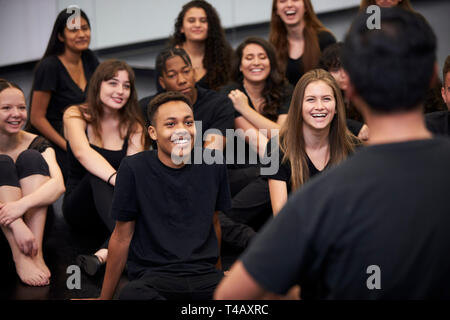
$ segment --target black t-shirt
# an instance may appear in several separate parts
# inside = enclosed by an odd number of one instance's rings
[[[278,149],[274,156],[278,155],[278,162],[279,166],[278,170],[275,174],[271,175],[263,175],[263,171],[261,176],[265,179],[269,179],[278,180],[286,182],[287,186],[288,194],[290,194],[292,189],[292,185],[291,181],[292,173],[290,162],[288,160],[283,162],[284,153],[280,149],[277,142],[275,147],[273,147]],[[307,162],[309,173],[309,179],[322,172],[322,171],[317,169],[307,155]],[[272,143],[279,137],[275,137],[268,142],[266,149],[266,155],[269,159],[272,155]],[[270,163],[262,165],[265,167],[270,167]],[[328,166],[323,169],[325,170]]]
[[[227,141],[227,149],[231,149],[233,147],[233,159],[226,159],[230,169],[238,169],[247,167],[252,166],[260,166],[261,164],[258,154],[245,142],[242,138],[235,135],[234,140],[232,141]],[[290,102],[292,94],[292,86],[288,85],[285,89],[285,93],[282,99],[282,103],[277,111],[278,116],[289,113]],[[228,95],[230,91],[237,89],[243,92],[248,98],[249,106],[255,110],[255,108],[251,100],[242,83],[233,83],[222,89],[224,90],[221,91]],[[238,152],[238,145],[240,144],[245,145],[245,153]],[[235,119],[243,116],[235,109],[234,114]],[[229,146],[231,142],[234,146]]]
[[[297,58],[299,59],[294,59],[288,58],[286,70],[286,77],[290,83],[294,86],[296,85],[298,81],[304,73],[303,68],[303,64],[302,57]],[[322,53],[325,48],[332,44],[336,43],[336,39],[332,33],[326,31],[322,31],[317,34],[318,36],[319,46]]]
[[[202,122],[202,129],[201,131],[202,135],[207,129],[217,129],[221,132],[223,136],[226,136],[226,129],[234,129],[234,109],[231,100],[223,94],[212,90],[201,88],[203,87],[196,86],[197,92],[197,100],[193,106],[194,120]],[[143,113],[145,117],[147,126],[149,125],[149,121],[147,112],[148,104],[156,95],[143,98],[139,101]],[[198,127],[197,129],[198,133],[200,133]]]
[[[55,130],[62,133],[62,119],[65,109],[71,105],[83,103],[86,100],[87,86],[84,92],[71,78],[67,70],[57,56],[49,56],[41,61],[34,75],[33,91],[51,91],[51,96],[46,113],[46,117]],[[88,50],[82,52],[82,61],[86,80],[88,83],[91,77],[99,63],[98,60],[92,51]],[[31,128],[31,132],[37,132],[35,128]]]
[[[136,221],[134,235],[130,245],[128,261],[128,269],[129,275],[133,280],[143,274],[164,272],[175,273],[180,276],[207,273],[214,269],[219,255],[218,243],[213,225],[213,215],[215,211],[227,211],[231,206],[230,194],[225,165],[188,164],[179,169],[170,168],[161,163],[157,156],[157,150],[142,152],[124,159],[121,164],[117,177],[112,208],[112,217],[119,221]]]
[[[438,112],[434,112],[425,114],[426,125],[428,129],[429,130],[434,134],[438,135],[449,136],[450,134],[450,129],[449,131],[450,123],[450,111],[436,111]]]
[[[302,298],[327,299],[399,299],[450,298],[450,279],[447,274],[450,269],[450,206],[448,184],[450,180],[450,143],[446,138],[424,140],[369,146],[357,150],[353,156],[335,168],[331,168],[304,186],[288,201],[285,207],[277,216],[253,241],[251,246],[242,257],[245,268],[258,283],[270,291],[284,293],[295,283],[301,284]],[[376,279],[380,280],[381,290],[373,289]],[[379,269],[378,275],[372,271],[374,267]]]

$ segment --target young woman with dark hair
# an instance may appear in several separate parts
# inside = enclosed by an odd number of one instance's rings
[[[64,8],[57,17],[45,53],[35,69],[32,89],[30,115],[29,122],[27,126],[28,131],[41,134],[54,144],[58,162],[65,177],[67,176],[66,163],[66,142],[62,135],[62,119],[64,110],[71,105],[82,103],[86,98],[86,90],[89,80],[99,63],[93,52],[88,49],[91,38],[91,28],[89,20],[84,11],[80,10],[80,25],[76,27],[75,20],[69,21],[73,13]],[[72,24],[75,28],[69,29]]]
[[[27,120],[27,111],[24,93],[18,86],[8,81],[0,79],[0,225],[11,250],[17,274],[23,283],[32,286],[44,286],[50,283],[51,273],[44,260],[42,244],[43,240],[48,208],[60,197],[65,190],[62,174],[58,166],[53,148],[45,138],[21,130]]]
[[[267,181],[260,177],[260,169],[267,142],[275,135],[286,120],[291,96],[292,88],[285,78],[279,67],[274,48],[268,41],[257,37],[250,37],[238,46],[235,52],[235,59],[233,69],[233,78],[235,82],[225,89],[235,108],[235,126],[236,132],[242,132],[244,136],[236,135],[234,139],[234,162],[228,166],[232,196],[232,209],[225,213],[234,221],[248,225],[258,230],[271,214]],[[245,148],[241,149],[242,141],[238,141],[243,139]],[[227,141],[227,147],[231,148],[230,141]]]
[[[170,46],[183,48],[189,55],[195,71],[195,78],[197,83],[204,88],[217,90],[228,82],[230,74],[232,49],[225,37],[218,13],[213,6],[206,1],[202,0],[195,0],[189,2],[184,5],[176,20],[174,33],[169,42]]]
[[[286,75],[290,83],[295,86],[297,82],[304,73],[317,67],[321,52],[329,45],[336,42],[334,35],[322,24],[316,15],[310,0],[273,0],[270,27],[269,40],[275,47],[280,64]]]
[[[67,184],[67,190],[63,203],[63,213],[66,220],[74,229],[86,231],[93,226],[96,228],[95,220],[99,217],[110,233],[114,228],[114,221],[110,216],[110,211],[117,170],[123,157],[145,150],[148,145],[144,122],[138,105],[134,73],[130,66],[123,61],[115,60],[108,60],[99,65],[91,79],[88,90],[87,101],[85,105],[71,106],[64,112],[64,134],[67,140],[68,149],[69,173]],[[105,245],[94,255],[82,255],[78,257],[77,262],[88,274],[95,274],[99,267],[107,260],[107,245]]]

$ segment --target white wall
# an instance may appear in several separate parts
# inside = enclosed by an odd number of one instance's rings
[[[2,47],[0,51],[0,66],[3,66],[37,60],[43,55],[56,15],[63,9],[73,4],[78,5],[87,13],[92,25],[92,34],[91,49],[100,49],[152,40],[166,38],[173,32],[174,21],[183,4],[189,0],[37,0],[0,0],[0,42]],[[270,20],[271,0],[208,0],[219,12],[224,28],[266,22]],[[359,0],[313,0],[313,4],[317,13],[351,7],[359,4]]]

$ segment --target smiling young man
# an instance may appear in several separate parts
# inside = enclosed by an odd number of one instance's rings
[[[111,299],[126,263],[130,281],[120,292],[120,299],[144,300],[187,299],[210,299],[216,285],[223,276],[223,272],[215,267],[219,264],[219,251],[220,227],[217,216],[218,210],[227,210],[230,206],[230,196],[225,165],[190,164],[196,129],[190,100],[183,94],[176,92],[166,92],[155,97],[149,106],[148,116],[150,123],[148,131],[150,136],[157,144],[157,150],[146,151],[124,159],[118,172],[111,214],[117,222],[109,243],[109,254],[100,299]]]
[[[450,241],[450,203],[448,199],[448,182],[450,178],[450,142],[446,139],[433,137],[425,126],[422,107],[429,86],[436,74],[436,37],[428,24],[415,14],[399,8],[381,8],[381,30],[369,30],[366,25],[367,15],[360,13],[347,34],[342,55],[344,67],[350,79],[347,95],[361,112],[371,131],[369,145],[360,149],[346,161],[307,183],[291,198],[273,221],[255,237],[250,246],[219,285],[215,294],[216,299],[260,299],[270,292],[284,294],[295,285],[300,285],[302,299],[448,299],[450,295],[449,261]],[[414,77],[409,76],[414,69]]]

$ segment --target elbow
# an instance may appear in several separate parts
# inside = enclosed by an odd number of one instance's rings
[[[62,178],[60,184],[59,182],[58,190],[57,195],[58,193],[58,198],[65,193],[66,190],[63,179]]]

